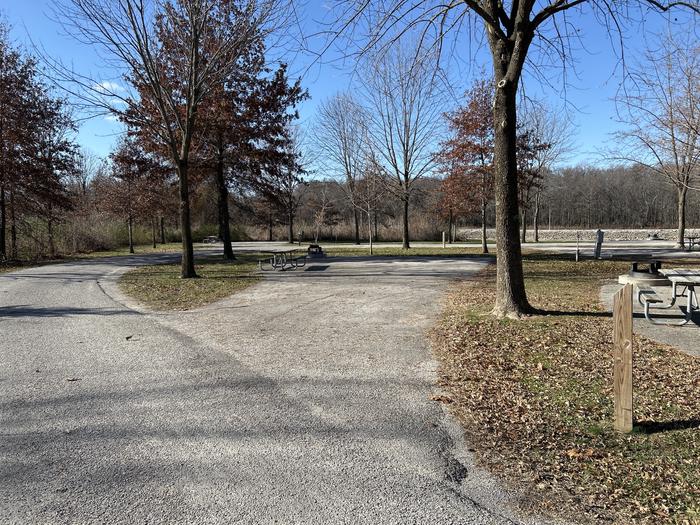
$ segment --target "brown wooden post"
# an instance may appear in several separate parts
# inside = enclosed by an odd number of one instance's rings
[[[627,433],[633,430],[633,396],[632,373],[633,338],[633,285],[627,284],[614,295],[613,310],[614,375],[614,426],[616,430]]]

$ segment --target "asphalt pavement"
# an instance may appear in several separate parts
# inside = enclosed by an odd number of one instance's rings
[[[84,261],[33,268],[0,276],[0,523],[24,524],[111,523],[248,523],[489,524],[538,522],[516,516],[513,497],[474,462],[458,426],[430,396],[435,392],[435,366],[425,333],[439,315],[442,292],[452,279],[472,277],[487,261],[461,258],[345,259],[315,261],[302,271],[269,273],[259,284],[203,309],[176,313],[149,312],[122,295],[115,284],[120,274],[131,267],[158,260],[172,260],[172,256],[141,256]]]

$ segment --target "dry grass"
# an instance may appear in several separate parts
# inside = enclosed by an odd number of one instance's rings
[[[135,246],[135,254],[131,254],[126,246],[117,249],[73,254],[69,255],[59,255],[53,258],[46,259],[26,260],[17,260],[0,262],[0,273],[10,272],[43,265],[58,264],[77,260],[119,256],[165,253],[179,253],[182,249],[181,243],[170,243],[159,245],[155,248],[151,245],[139,245]]]
[[[119,286],[123,292],[146,306],[158,310],[186,310],[202,306],[224,298],[257,282],[261,278],[255,273],[257,256],[253,254],[240,255],[236,261],[228,262],[216,257],[198,259],[195,266],[199,279],[180,279],[180,264],[149,265],[132,270],[124,274],[119,281]]]
[[[428,256],[439,257],[470,256],[481,256],[481,248],[476,246],[472,247],[459,247],[449,246],[443,249],[441,244],[436,244],[433,246],[426,246],[411,248],[405,250],[399,245],[388,247],[373,247],[373,256],[394,257]],[[322,246],[325,252],[331,256],[369,256],[369,248],[366,246],[360,247],[356,245],[348,244],[323,244]]]
[[[134,255],[129,252],[128,246],[122,247],[112,250],[106,250],[75,254],[68,257],[68,259],[76,259],[95,258],[117,256],[123,256],[149,254],[162,253],[180,253],[182,250],[182,243],[167,243],[165,244],[159,244],[154,248],[152,244],[134,246]]]
[[[532,255],[525,260],[529,297],[535,306],[555,313],[521,321],[497,320],[486,315],[492,305],[495,284],[492,268],[487,271],[483,280],[462,283],[449,297],[443,318],[434,333],[435,349],[441,361],[441,382],[446,394],[435,398],[451,405],[484,463],[533,495],[527,501],[540,513],[576,515],[584,522],[647,523],[700,523],[700,361],[667,346],[637,338],[634,371],[636,428],[631,435],[621,435],[612,429],[612,393],[611,320],[598,303],[600,281],[627,271],[623,263],[588,261],[577,263]]]

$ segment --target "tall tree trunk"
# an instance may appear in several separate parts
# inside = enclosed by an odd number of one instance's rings
[[[374,237],[375,243],[378,239],[378,223],[377,212],[375,209],[374,214]]]
[[[493,314],[499,317],[518,317],[533,311],[527,300],[523,273],[521,245],[519,241],[519,218],[518,185],[516,154],[516,127],[517,123],[516,106],[517,85],[504,79],[507,65],[500,63],[495,69],[495,80],[497,84],[494,107],[494,177],[496,212],[497,276],[496,299]],[[508,51],[497,47],[494,52],[495,60],[501,61],[500,56]]]
[[[527,242],[527,208],[524,206],[522,206],[521,213],[521,224],[522,228],[521,237],[521,243],[523,244]]]
[[[133,218],[130,214],[128,217],[127,223],[128,227],[128,237],[129,253],[133,254],[134,253],[135,253],[134,249],[133,238]]]
[[[452,237],[453,217],[453,213],[452,208],[449,209],[448,222],[448,243],[452,245]]]
[[[12,186],[10,194],[10,257],[15,260],[18,258],[17,231],[16,215],[15,198],[15,188]]]
[[[368,230],[369,238],[368,236],[369,244],[369,254],[373,256],[373,245],[372,226],[371,215],[371,211],[369,211],[368,214]]]
[[[218,200],[218,215],[219,237],[223,241],[224,259],[234,261],[235,257],[232,249],[230,227],[230,218],[228,201],[229,193],[224,174],[224,164],[222,152],[220,150],[217,162],[215,174]]]
[[[410,249],[409,232],[409,196],[405,195],[403,199],[402,230],[402,249]]]
[[[268,214],[268,242],[272,242],[273,238],[273,222],[271,210]]]
[[[294,242],[294,236],[293,238],[294,230],[293,226],[294,214],[290,212],[288,214],[288,242],[291,244],[295,243]]]
[[[4,260],[7,258],[6,247],[6,202],[5,189],[4,184],[0,181],[0,260]]]
[[[165,244],[166,240],[165,239],[165,231],[164,218],[162,215],[160,218],[160,240],[161,244]]]
[[[677,211],[678,215],[678,228],[677,247],[682,248],[685,246],[686,211],[686,207],[687,187],[684,186],[679,188],[677,193],[678,207]]]
[[[540,202],[540,193],[538,190],[535,195],[534,213],[533,218],[534,241],[537,243],[539,242],[539,224]]]
[[[188,177],[189,166],[187,160],[179,160],[178,165],[180,208],[180,222],[182,241],[181,278],[193,278],[197,277],[194,265],[193,242],[191,226]]]
[[[487,241],[487,233],[486,216],[487,202],[486,198],[482,195],[481,202],[481,230],[482,254],[489,254],[488,248]]]
[[[155,249],[157,247],[156,240],[156,218],[152,216],[151,220],[152,232],[152,247]]]
[[[355,239],[355,244],[358,245],[360,244],[360,235],[359,214],[357,208],[354,208],[354,217]]]

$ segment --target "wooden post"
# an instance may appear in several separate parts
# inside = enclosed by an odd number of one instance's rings
[[[632,373],[633,338],[633,285],[628,284],[615,294],[613,304],[613,325],[614,361],[614,426],[616,430],[627,433],[633,430],[633,396]]]

